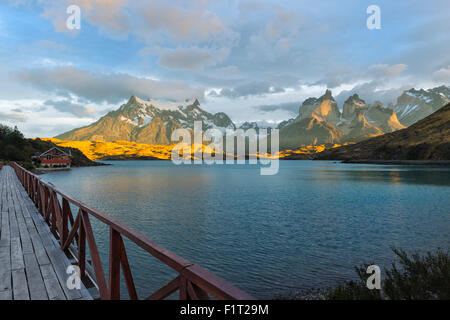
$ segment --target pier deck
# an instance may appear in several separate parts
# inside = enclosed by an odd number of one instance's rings
[[[213,298],[220,300],[253,300],[253,297],[203,268],[177,255],[154,242],[146,236],[104,213],[68,195],[13,161],[10,166],[5,166],[0,172],[0,208],[1,212],[0,247],[0,299],[93,299],[83,284],[79,290],[69,290],[67,284],[70,276],[65,271],[72,264],[86,284],[93,287],[91,293],[97,298],[104,300],[118,300],[126,297],[125,292],[121,293],[121,274],[130,299],[158,300],[173,297],[177,291],[181,300],[206,300]],[[151,294],[137,292],[123,237],[127,239],[179,274],[175,278]],[[109,263],[103,263],[91,223],[92,219],[107,226],[109,230]]]
[[[52,234],[49,227],[45,222],[43,218],[19,181],[13,169],[9,166],[4,166],[0,171],[0,294],[0,300],[74,300],[93,299],[82,283],[80,289],[69,290],[66,283],[69,276],[66,272],[67,268],[71,263]]]

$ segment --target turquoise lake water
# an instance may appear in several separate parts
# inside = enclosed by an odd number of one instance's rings
[[[450,249],[450,169],[442,167],[402,166],[343,164],[330,161],[281,161],[279,173],[273,176],[261,176],[257,165],[175,165],[168,161],[110,161],[111,166],[75,168],[69,171],[48,173],[42,176],[63,191],[140,231],[154,241],[184,258],[205,268],[258,298],[272,298],[277,294],[315,287],[328,287],[356,277],[354,266],[367,262],[388,267],[394,257],[391,246],[422,252],[439,248]],[[126,240],[127,253],[140,297],[144,298],[175,277],[176,273]],[[106,227],[92,220],[106,273],[108,262],[109,233]]]

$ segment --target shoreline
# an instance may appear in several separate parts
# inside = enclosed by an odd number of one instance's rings
[[[284,161],[331,161],[340,163],[351,164],[369,164],[392,165],[419,165],[424,166],[428,165],[443,166],[450,166],[450,160],[370,160],[360,159],[362,160],[354,159],[349,160],[335,159],[297,159],[281,158],[277,160]],[[172,161],[169,159],[163,159],[155,158],[151,159],[141,158],[118,158],[120,159],[95,160],[98,161]],[[103,165],[110,165],[110,164],[99,162]]]
[[[86,165],[80,165],[72,166],[69,168],[44,168],[38,167],[31,170],[31,172],[36,174],[38,175],[42,175],[51,172],[65,171],[69,171],[74,168],[89,167],[109,166],[113,164],[104,163],[96,161],[92,161],[94,162],[94,164]]]
[[[333,160],[336,161],[341,161],[341,163],[354,164],[372,164],[393,165],[425,165],[446,166],[450,166],[450,160],[358,160],[354,159],[356,160]]]
[[[446,166],[450,166],[450,160],[362,160],[354,159],[350,160],[334,159],[321,160],[323,159],[297,159],[281,158],[277,160],[284,161],[330,161],[349,164],[369,164],[392,165],[427,165]],[[152,159],[136,158],[119,158],[121,159],[95,160],[98,161],[172,161],[169,159],[162,159],[156,158]],[[105,163],[104,163],[104,165],[110,165]]]

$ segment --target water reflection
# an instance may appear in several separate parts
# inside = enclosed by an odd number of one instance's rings
[[[300,172],[302,180],[313,180],[336,181],[346,180],[356,182],[369,183],[373,183],[406,184],[429,185],[446,186],[450,186],[450,170],[445,168],[439,169],[434,168],[424,169],[419,169],[413,168],[407,169],[403,168],[386,168],[381,169],[377,168],[372,168],[368,169],[362,168],[347,170],[335,170],[323,169],[316,171],[314,175],[303,175],[301,170]]]

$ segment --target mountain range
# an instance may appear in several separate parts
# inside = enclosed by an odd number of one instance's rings
[[[450,102],[432,114],[419,121],[407,128],[363,141],[358,143],[324,151],[316,155],[316,159],[325,160],[349,160],[353,161],[366,160],[450,160]]]
[[[104,141],[108,142],[120,140],[156,145],[167,145],[171,144],[170,138],[173,131],[179,128],[193,129],[194,121],[202,121],[204,130],[212,128],[217,128],[221,130],[235,130],[236,126],[226,114],[221,112],[212,114],[202,109],[198,100],[179,102],[145,101],[133,95],[127,103],[123,105],[117,110],[110,112],[91,125],[69,131],[54,138],[69,141]]]
[[[442,86],[433,89],[423,90],[411,89],[405,92],[398,98],[395,106],[384,107],[381,102],[367,103],[356,94],[349,97],[342,106],[342,112],[329,89],[322,97],[306,99],[300,107],[297,117],[279,123],[277,127],[280,131],[280,149],[298,148],[305,145],[340,144],[350,142],[358,142],[373,137],[403,129],[431,114],[450,101],[450,87]],[[54,138],[67,141],[104,141],[109,142],[121,140],[154,145],[167,145],[171,144],[170,138],[173,131],[179,128],[184,128],[192,130],[194,121],[202,121],[204,130],[215,128],[225,132],[235,130],[237,127],[229,117],[223,112],[212,114],[202,109],[198,100],[188,100],[181,102],[166,102],[151,100],[144,100],[133,95],[129,100],[118,109],[110,112],[91,125],[71,130]],[[239,127],[244,129],[255,128],[258,132],[260,128],[256,122],[245,122]]]
[[[420,89],[420,90],[413,89],[406,91],[397,99],[397,103],[393,108],[402,124],[409,126],[431,114],[439,109],[444,105],[450,102],[450,87],[444,86],[437,87],[427,90]]]
[[[319,98],[310,98],[305,101],[299,109],[299,115],[292,121],[288,124],[282,127],[280,131],[280,146],[282,149],[289,148],[294,148],[304,145],[312,145],[332,143],[358,142],[375,136],[405,128],[399,121],[394,110],[388,108],[384,108],[380,101],[369,105],[356,94],[349,97],[344,103],[342,113],[339,109],[337,103],[333,97],[331,91],[327,90],[324,95]]]

